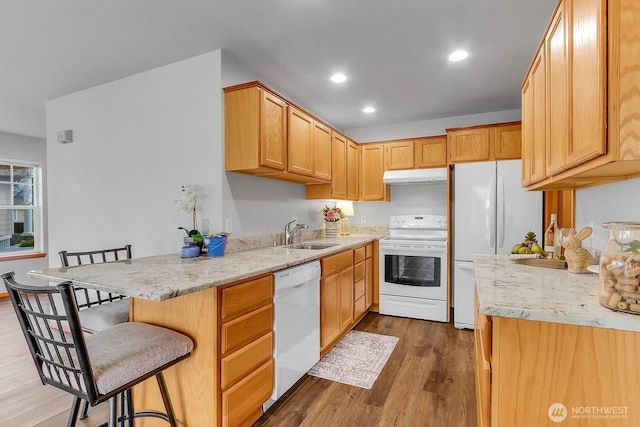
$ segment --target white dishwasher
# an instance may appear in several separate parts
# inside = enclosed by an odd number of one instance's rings
[[[319,361],[320,353],[320,264],[317,260],[286,269],[274,272],[275,283],[274,300],[274,341],[275,377],[273,393],[270,399],[262,406],[265,411],[306,373],[313,365]]]

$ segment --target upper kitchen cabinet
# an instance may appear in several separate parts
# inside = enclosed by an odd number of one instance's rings
[[[314,176],[317,178],[329,181],[331,180],[331,173],[332,134],[332,129],[318,121],[314,121],[313,134],[313,160]]]
[[[383,175],[385,170],[384,163],[384,156],[385,144],[381,143],[369,143],[361,145],[360,150],[361,163],[360,174],[360,201],[390,201],[390,193],[389,186],[383,183]]]
[[[359,196],[359,166],[360,154],[358,144],[351,140],[348,140],[347,147],[347,199],[350,200],[357,201]]]
[[[546,126],[546,104],[545,47],[542,45],[531,67],[530,72],[523,85],[522,94],[522,182],[523,186],[542,180],[545,176]]]
[[[447,129],[447,146],[449,163],[472,162],[494,160],[519,159],[521,155],[521,129],[520,122],[513,122],[509,123],[469,127],[465,128]]]
[[[347,137],[332,129],[331,136],[331,183],[327,184],[306,185],[306,199],[340,199],[345,200],[347,196]]]
[[[419,169],[421,168],[444,167],[447,165],[447,139],[445,135],[439,136],[420,138],[415,141],[415,155],[414,166]]]
[[[258,82],[251,82],[223,89],[225,93],[225,170],[265,177],[303,183],[320,183],[328,181],[326,167],[320,160],[318,171],[314,160],[316,148],[326,154],[328,150],[326,145],[316,147],[316,120],[311,116],[276,94]]]
[[[415,144],[413,140],[402,140],[404,141],[388,142],[384,144],[384,150],[385,170],[392,170],[413,169],[415,166],[415,153],[414,155]]]
[[[640,93],[636,90],[640,83],[640,45],[636,42],[640,36],[640,11],[635,0],[562,0],[558,5],[523,84],[523,99],[522,110],[525,133],[523,163],[531,167],[529,174],[523,174],[523,185],[535,190],[580,188],[625,179],[640,174],[640,144],[637,137],[640,132]],[[544,114],[538,111],[542,104],[531,100],[531,82],[544,80],[545,88]],[[541,63],[544,68],[544,79],[538,75]],[[537,149],[544,140],[544,153]],[[532,168],[544,160],[544,167]]]

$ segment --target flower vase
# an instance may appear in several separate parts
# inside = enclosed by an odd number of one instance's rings
[[[338,233],[338,223],[336,222],[326,222],[325,225],[325,237],[328,238],[336,238]]]

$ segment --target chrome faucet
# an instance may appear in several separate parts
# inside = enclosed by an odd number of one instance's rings
[[[291,225],[297,221],[294,219],[285,225],[284,232],[284,245],[288,245],[291,244],[291,240],[293,236],[294,233],[300,229],[308,229],[309,227],[308,225],[304,224],[298,224],[292,229],[290,229]]]

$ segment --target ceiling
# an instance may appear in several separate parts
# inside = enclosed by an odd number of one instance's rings
[[[47,100],[217,49],[222,49],[224,55],[255,73],[264,83],[282,92],[293,101],[341,130],[444,117],[520,108],[520,85],[558,0],[179,0],[0,0],[0,131],[43,137],[45,132],[45,104]],[[465,61],[454,63],[447,60],[449,53],[458,48],[469,50],[469,56]],[[338,86],[327,79],[336,70],[348,75],[348,81]],[[366,115],[360,110],[369,103],[378,110],[372,114]]]

